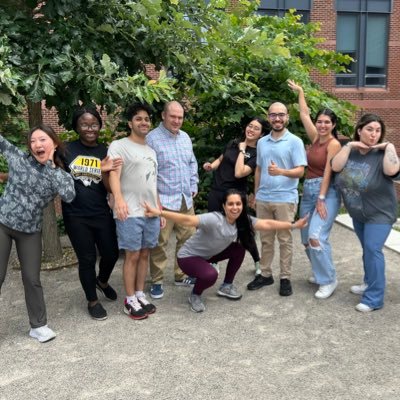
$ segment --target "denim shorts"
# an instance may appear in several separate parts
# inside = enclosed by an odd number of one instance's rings
[[[130,251],[138,251],[147,248],[153,248],[157,246],[160,229],[160,218],[158,217],[151,218],[141,217],[134,217],[121,221],[116,218],[116,226],[118,241],[118,248]]]

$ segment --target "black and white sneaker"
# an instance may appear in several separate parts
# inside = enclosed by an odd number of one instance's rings
[[[138,320],[144,319],[148,317],[148,315],[142,307],[138,300],[135,298],[134,300],[128,303],[126,299],[125,298],[124,305],[124,313],[128,315],[129,317],[133,319]]]
[[[137,298],[138,301],[144,310],[147,314],[151,314],[155,313],[156,309],[156,306],[149,302],[146,297],[145,295],[142,296]]]

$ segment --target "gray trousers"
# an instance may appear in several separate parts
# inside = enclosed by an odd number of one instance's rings
[[[0,224],[0,291],[5,278],[13,239],[15,241],[18,257],[21,267],[22,279],[24,287],[26,305],[29,317],[30,324],[32,328],[37,328],[47,324],[46,306],[44,300],[43,291],[40,279],[41,257],[42,249],[41,232],[31,233],[25,233],[16,231]]]

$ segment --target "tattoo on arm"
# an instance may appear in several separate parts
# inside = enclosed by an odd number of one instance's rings
[[[388,162],[394,165],[399,163],[399,160],[397,154],[391,149],[386,149],[386,154]]]

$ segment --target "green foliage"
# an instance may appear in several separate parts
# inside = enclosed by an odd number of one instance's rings
[[[6,137],[8,141],[9,141],[20,148],[25,151],[27,150],[26,139],[27,125],[26,120],[20,117],[22,111],[21,107],[10,107],[7,109],[0,107],[1,112],[0,123],[0,133]],[[8,167],[6,159],[0,155],[0,172],[8,172]],[[4,192],[5,183],[0,183],[0,195]]]
[[[205,160],[218,156],[229,139],[241,134],[244,123],[253,116],[265,115],[265,111],[270,103],[278,100],[289,105],[291,131],[301,136],[305,134],[298,117],[297,97],[287,87],[286,79],[293,79],[304,87],[312,114],[322,107],[332,108],[338,115],[340,133],[350,134],[353,121],[354,106],[323,92],[310,78],[310,73],[317,70],[321,73],[344,71],[351,58],[319,47],[324,40],[318,37],[319,24],[302,24],[292,10],[283,18],[255,15],[257,1],[239,0],[232,11],[227,12],[229,0],[212,0],[208,3],[198,0],[141,0],[49,0],[45,2],[31,0],[3,1],[0,7],[0,26],[4,36],[0,37],[0,107],[21,102],[19,95],[35,103],[45,99],[47,107],[56,106],[61,123],[69,129],[73,107],[79,104],[97,104],[110,114],[117,113],[131,101],[146,101],[159,111],[164,102],[173,98],[185,101],[188,105],[186,129],[191,133],[200,167]],[[206,193],[211,176],[202,172],[199,204],[203,207],[202,193]],[[160,72],[160,79],[152,80],[145,75],[147,64],[153,64]],[[105,142],[111,141],[113,132],[104,130]]]
[[[99,133],[98,142],[104,144],[108,146],[113,140],[116,140],[121,137],[125,137],[127,133],[120,133],[107,126],[106,127],[106,128],[101,130]],[[65,142],[70,142],[78,139],[80,137],[79,136],[76,132],[71,130],[71,131],[62,132],[60,135],[61,140]]]

